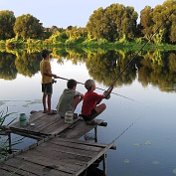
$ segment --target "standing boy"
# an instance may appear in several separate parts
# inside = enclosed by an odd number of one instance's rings
[[[43,58],[41,62],[40,63],[40,69],[42,77],[42,85],[43,99],[42,97],[43,106],[44,110],[43,111],[44,113],[48,113],[49,115],[52,114],[51,107],[51,98],[53,90],[52,85],[52,77],[57,78],[58,78],[58,76],[52,73],[51,69],[50,60],[50,51],[49,51],[45,49],[45,50],[42,51],[42,56]]]

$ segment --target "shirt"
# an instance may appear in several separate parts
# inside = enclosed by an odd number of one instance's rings
[[[88,91],[88,93],[87,91],[83,98],[82,113],[82,115],[86,116],[90,116],[92,112],[93,108],[94,110],[96,106],[104,97],[104,95],[100,95],[92,91]]]
[[[45,75],[45,73],[47,73],[51,74],[51,66],[49,60],[43,59],[40,63],[40,69],[42,77],[42,83],[45,84],[53,82],[52,81],[52,77],[50,76]]]
[[[69,111],[74,111],[73,102],[74,98],[77,93],[75,90],[69,89],[65,89],[59,99],[59,101],[56,108],[57,108],[57,110],[62,117],[64,117],[66,112]]]

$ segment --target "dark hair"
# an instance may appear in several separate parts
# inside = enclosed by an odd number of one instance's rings
[[[42,57],[45,58],[52,52],[46,49],[45,48],[42,52]]]
[[[77,81],[73,79],[69,79],[71,80],[68,80],[67,84],[67,88],[70,89],[71,89],[75,86],[77,85]]]

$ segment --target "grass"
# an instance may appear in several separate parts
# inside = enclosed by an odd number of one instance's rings
[[[13,112],[9,113],[9,111],[8,107],[3,108],[1,105],[0,116],[0,160],[3,160],[8,154],[12,152],[11,147],[21,142],[21,139],[17,141],[15,141],[12,145],[11,140],[11,132],[9,128],[7,127],[16,120],[16,118],[12,119],[9,123],[5,125],[5,122],[7,118],[11,116],[11,115],[15,113]]]

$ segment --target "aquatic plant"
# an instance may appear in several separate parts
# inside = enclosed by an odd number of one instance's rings
[[[8,127],[16,118],[12,120],[6,125],[4,125],[4,123],[7,117],[8,117],[13,114],[13,112],[11,113],[8,112],[8,107],[4,108],[1,108],[0,113],[0,160],[1,160],[11,152],[11,146],[12,148],[11,139],[11,132],[9,128]]]

